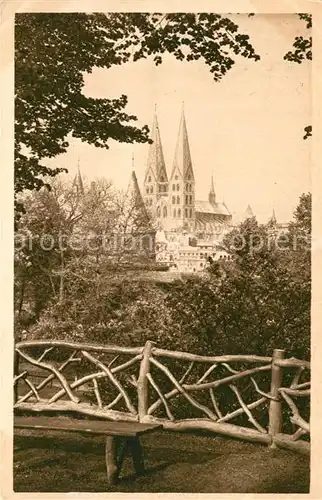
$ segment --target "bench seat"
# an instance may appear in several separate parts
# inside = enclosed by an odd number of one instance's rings
[[[14,427],[22,429],[49,430],[65,432],[76,432],[86,434],[101,435],[105,436],[105,455],[107,471],[107,475],[109,484],[115,484],[121,471],[124,459],[127,454],[131,455],[136,473],[141,474],[144,470],[143,453],[139,437],[147,433],[153,432],[161,428],[161,425],[138,423],[140,422],[118,421],[90,420],[81,420],[64,417],[22,416],[14,416]]]

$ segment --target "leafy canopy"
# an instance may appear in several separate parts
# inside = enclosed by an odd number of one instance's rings
[[[252,46],[247,35],[239,33],[238,26],[228,18],[217,14],[172,14],[126,13],[96,14],[69,13],[63,14],[25,13],[16,15],[15,36],[15,193],[28,189],[39,189],[44,184],[43,175],[55,176],[62,169],[50,169],[40,162],[45,158],[54,157],[66,151],[72,136],[97,147],[108,148],[109,139],[127,143],[149,141],[149,130],[147,126],[138,127],[133,124],[138,117],[126,113],[127,97],[123,95],[116,99],[94,99],[83,94],[84,74],[91,72],[94,67],[107,68],[151,56],[156,64],[161,64],[163,53],[170,53],[179,60],[192,61],[200,59],[208,65],[215,81],[219,81],[234,64],[234,58],[238,55],[256,60],[260,59]]]
[[[294,51],[288,51],[284,56],[284,60],[300,64],[306,60],[312,61],[312,37],[310,34],[312,26],[312,15],[304,13],[298,15],[306,24],[306,36],[301,36],[295,37],[293,45]],[[306,139],[312,136],[312,127],[313,126],[309,125],[304,128],[305,134],[302,138]]]

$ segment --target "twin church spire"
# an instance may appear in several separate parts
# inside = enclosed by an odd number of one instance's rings
[[[144,181],[144,198],[146,205],[151,211],[155,211],[166,215],[164,216],[176,220],[176,227],[179,220],[188,222],[194,220],[195,212],[195,181],[184,108],[182,108],[179,129],[171,172],[168,179],[163,151],[160,132],[156,112],[154,116],[151,136],[152,142],[149,149],[146,171]],[[212,178],[211,186],[209,194],[209,201],[212,205],[216,205],[216,197]]]
[[[183,108],[180,121],[179,130],[175,152],[174,160],[171,174],[170,179],[174,178],[176,173],[180,175],[183,179],[194,180],[194,177],[189,144],[186,121],[184,112]]]
[[[154,116],[151,137],[153,141],[149,148],[148,158],[145,179],[145,183],[150,175],[156,182],[162,182],[160,183],[168,182],[167,172],[166,170],[161,139],[159,127],[157,117],[156,113]]]

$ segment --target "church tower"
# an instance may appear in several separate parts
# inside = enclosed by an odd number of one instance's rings
[[[166,197],[168,194],[168,179],[165,164],[161,139],[157,117],[155,113],[153,122],[151,138],[153,142],[150,146],[148,156],[146,171],[144,181],[144,190],[143,195],[146,206],[155,216],[156,213],[156,208],[158,200],[162,197]]]
[[[190,231],[194,231],[195,205],[195,182],[189,143],[184,109],[182,109],[180,124],[171,175],[169,181],[169,198],[168,203],[169,221],[171,229],[183,229]]]
[[[216,204],[216,195],[214,187],[214,185],[213,174],[211,177],[211,185],[208,197],[209,203],[213,206],[217,205]]]
[[[77,197],[81,197],[85,194],[83,182],[80,170],[79,160],[78,159],[77,168],[77,172],[73,181],[73,187],[76,191],[77,195]]]
[[[244,217],[244,221],[250,218],[254,217],[254,214],[252,209],[250,205],[248,203],[248,205],[245,212]]]

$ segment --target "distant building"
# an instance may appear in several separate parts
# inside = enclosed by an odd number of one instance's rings
[[[287,233],[289,224],[288,222],[278,222],[276,216],[275,211],[273,208],[273,212],[271,217],[268,222],[267,221],[266,227],[268,231],[272,236],[277,237]]]
[[[231,257],[222,244],[224,236],[241,223],[256,216],[248,203],[244,214],[232,220],[232,215],[224,202],[218,202],[212,175],[207,200],[196,200],[195,195],[196,185],[184,109],[182,111],[172,167],[169,176],[165,163],[160,131],[156,114],[154,116],[152,130],[152,143],[149,147],[146,168],[141,193],[135,171],[132,171],[130,183],[127,192],[128,208],[127,213],[131,213],[132,227],[127,229],[141,240],[145,238],[150,249],[149,256],[155,259],[156,264],[166,266],[175,273],[190,273],[203,271],[211,262],[219,260],[231,260]],[[288,224],[278,223],[274,209],[272,216],[266,225],[273,236],[286,232]],[[74,183],[78,194],[85,194],[79,168]]]
[[[152,138],[153,142],[149,147],[147,163],[143,185],[143,199],[159,230],[156,235],[156,262],[169,265],[170,269],[177,270],[181,272],[195,272],[203,270],[207,263],[207,255],[212,255],[215,260],[218,244],[231,227],[232,216],[225,204],[217,201],[213,176],[211,180],[208,200],[195,200],[195,179],[184,110],[182,110],[174,158],[171,171],[169,176],[165,163],[160,131],[156,114],[154,117],[152,129]],[[207,251],[203,251],[206,244]]]
[[[156,219],[159,228],[165,231],[165,234],[187,232],[195,235],[199,238],[218,238],[229,227],[232,217],[225,204],[217,201],[212,177],[208,200],[195,200],[195,180],[184,110],[182,111],[176,147],[171,172],[169,176],[165,164],[158,121],[155,114],[152,129],[152,143],[149,148],[147,164],[143,186],[143,196],[146,206]]]

